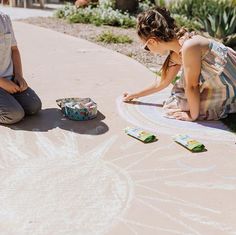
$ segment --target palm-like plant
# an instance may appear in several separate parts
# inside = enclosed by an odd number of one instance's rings
[[[222,4],[220,4],[220,8],[219,6],[217,10],[216,8],[216,14],[214,15],[209,15],[204,19],[199,19],[203,25],[210,36],[215,37],[222,40],[222,42],[229,46],[234,47],[236,46],[236,8],[232,6],[225,6]]]

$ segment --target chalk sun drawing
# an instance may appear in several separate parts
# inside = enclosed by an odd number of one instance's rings
[[[135,149],[136,140],[131,144],[121,145],[117,155],[110,155],[109,151],[115,143],[118,137],[114,136],[84,154],[80,153],[77,135],[71,132],[56,132],[57,138],[52,140],[43,133],[32,133],[30,140],[35,142],[35,153],[29,148],[24,148],[24,132],[5,133],[0,148],[0,234],[17,235],[113,235],[113,230],[117,227],[122,228],[122,234],[127,235],[199,235],[212,234],[232,235],[236,233],[235,223],[228,221],[228,212],[232,207],[236,190],[233,186],[235,177],[233,164],[227,164],[227,160],[222,158],[220,162],[205,162],[203,158],[193,158],[184,153],[173,154],[172,148],[175,143],[171,143],[165,146],[153,145],[149,149],[138,151],[129,151]],[[222,207],[218,201],[227,198],[227,203]],[[194,190],[198,190],[197,197]]]
[[[0,197],[0,234],[17,235],[15,234],[24,235],[30,234],[39,235],[49,235],[57,234],[70,235],[104,234],[111,226],[117,216],[121,216],[128,207],[132,197],[132,183],[128,175],[114,164],[102,160],[102,158],[114,142],[116,137],[111,138],[100,146],[96,147],[89,152],[83,155],[79,154],[78,144],[75,133],[68,134],[63,136],[61,144],[55,145],[47,138],[41,134],[36,134],[36,140],[40,153],[36,156],[32,157],[32,153],[27,153],[27,150],[21,148],[24,137],[22,133],[17,133],[15,139],[20,141],[11,142],[12,136],[6,136],[6,145],[1,145],[1,165],[0,180],[1,178]]]
[[[170,151],[174,143],[171,143],[165,146],[159,147],[154,146],[150,149],[137,152],[132,152],[122,156],[118,156],[113,158],[112,162],[126,169],[134,183],[134,196],[132,204],[136,213],[146,213],[143,217],[125,215],[119,218],[120,222],[130,231],[126,234],[143,235],[169,235],[173,234],[186,235],[204,235],[208,232],[208,234],[222,234],[233,235],[236,229],[235,225],[226,220],[225,224],[223,219],[231,206],[228,201],[228,208],[221,208],[218,202],[217,194],[225,195],[227,199],[232,192],[235,196],[236,189],[232,188],[230,193],[227,187],[227,181],[221,181],[222,187],[209,188],[201,186],[205,183],[187,184],[186,176],[193,181],[200,180],[204,182],[209,181],[210,185],[212,180],[208,180],[207,175],[214,175],[216,183],[222,179],[223,172],[221,168],[222,162],[217,162],[213,164],[210,162],[206,163],[203,158],[202,166],[199,161],[199,157],[194,159],[189,153],[185,154],[178,153],[177,155]],[[199,189],[199,198],[195,196],[195,191],[191,192],[196,188]],[[127,144],[126,150],[133,147]],[[172,185],[168,182],[176,182],[176,185]],[[217,190],[215,198],[212,193]],[[208,205],[209,198],[211,198],[211,203]],[[186,181],[179,181],[184,177]]]

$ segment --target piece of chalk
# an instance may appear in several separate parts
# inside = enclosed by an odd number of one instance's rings
[[[83,105],[87,106],[86,107],[94,106],[94,103],[93,102],[89,102]]]

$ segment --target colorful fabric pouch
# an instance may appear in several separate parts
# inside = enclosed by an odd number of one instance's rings
[[[97,105],[92,99],[88,98],[62,98],[64,99],[60,99],[56,100],[57,104],[61,109],[64,115],[69,118],[69,119],[78,121],[89,120],[96,118],[97,114]]]

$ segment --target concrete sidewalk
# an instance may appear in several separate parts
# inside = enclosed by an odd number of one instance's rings
[[[45,7],[45,9],[32,9],[26,8],[28,9],[22,8],[16,8],[4,6],[0,5],[0,11],[1,11],[7,14],[11,17],[12,20],[23,19],[31,17],[52,17],[53,15],[53,11],[62,5],[50,4],[46,4]]]
[[[86,41],[23,23],[14,22],[15,32],[22,55],[25,76],[31,87],[36,90],[43,102],[43,109],[39,116],[28,118],[16,125],[0,127],[1,142],[0,149],[0,186],[0,226],[1,234],[16,235],[96,235],[170,235],[174,234],[215,235],[236,235],[235,217],[236,213],[236,175],[235,171],[236,159],[235,135],[228,132],[219,122],[211,123],[186,123],[179,121],[163,119],[160,114],[161,110],[157,104],[162,102],[169,94],[169,89],[159,94],[142,99],[135,106],[122,103],[120,97],[124,91],[135,91],[149,85],[155,78],[153,74],[139,63],[127,57]],[[65,119],[56,105],[56,98],[75,97],[91,97],[97,102],[100,113],[97,119],[86,122],[76,122]],[[174,142],[171,136],[177,132],[192,135],[205,144],[209,151],[199,154],[192,154]],[[144,144],[124,134],[124,128],[130,125],[139,125],[155,132],[160,140],[152,144]]]

